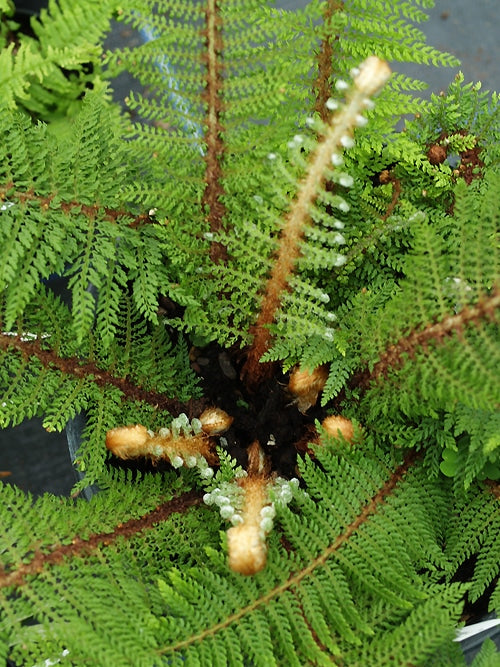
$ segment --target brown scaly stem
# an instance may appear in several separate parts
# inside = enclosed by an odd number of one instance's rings
[[[222,138],[223,128],[221,121],[221,115],[224,107],[222,99],[223,77],[223,64],[220,56],[223,51],[222,30],[222,22],[216,0],[208,0],[205,9],[205,27],[202,33],[206,43],[206,49],[203,56],[203,60],[206,67],[206,86],[203,98],[207,105],[205,140],[206,145],[205,162],[205,189],[203,194],[202,205],[206,209],[210,231],[215,234],[222,229],[226,210],[222,200],[224,189],[222,183],[222,168],[221,161],[224,154],[224,143]],[[214,263],[226,262],[227,258],[227,249],[221,242],[213,241],[210,248],[210,257]]]
[[[197,492],[189,492],[164,503],[138,519],[133,518],[118,524],[113,531],[94,534],[85,539],[75,536],[70,543],[52,545],[49,551],[36,549],[28,562],[20,563],[10,571],[0,572],[0,588],[9,587],[18,587],[26,584],[26,577],[38,575],[48,567],[62,563],[68,558],[88,556],[100,549],[111,545],[119,538],[129,539],[144,531],[153,529],[155,525],[167,519],[174,513],[182,513],[194,506],[202,504],[202,496]]]
[[[465,327],[478,322],[483,319],[494,319],[496,310],[500,309],[500,290],[497,286],[489,296],[483,295],[475,305],[467,306],[455,315],[446,317],[438,322],[428,325],[420,331],[413,331],[392,345],[380,356],[379,360],[375,365],[370,375],[370,379],[377,379],[384,376],[389,369],[399,368],[403,364],[404,355],[413,355],[418,348],[422,348],[432,342],[440,343],[453,334],[461,335]]]
[[[150,224],[154,222],[152,215],[144,213],[135,215],[123,209],[115,209],[97,204],[88,205],[77,201],[70,201],[68,202],[61,202],[59,206],[61,210],[68,215],[80,213],[89,218],[100,218],[107,221],[115,223],[121,218],[130,220],[129,227],[136,228],[146,224]],[[0,186],[0,201],[5,201],[11,198],[21,203],[32,202],[37,202],[42,210],[47,210],[50,208],[55,195],[37,196],[32,189],[24,192],[14,190],[14,183],[9,183]]]
[[[334,51],[334,42],[338,42],[338,35],[325,37],[321,42],[317,60],[318,62],[318,74],[315,83],[314,91],[316,98],[314,110],[318,113],[321,119],[324,123],[328,122],[331,115],[326,105],[331,93],[334,75],[333,63]],[[327,5],[323,18],[324,24],[327,24],[331,20],[335,13],[342,10],[345,2],[337,0],[330,0]]]
[[[349,391],[357,389],[366,390],[374,382],[383,380],[390,370],[398,370],[403,364],[406,357],[412,357],[419,348],[424,348],[431,343],[442,344],[454,334],[461,336],[466,326],[478,323],[484,319],[493,321],[500,306],[500,287],[495,287],[489,295],[482,295],[476,304],[465,307],[455,315],[446,317],[437,322],[429,324],[419,331],[412,331],[402,337],[395,343],[388,346],[380,355],[371,371],[367,368],[362,368],[352,376],[348,384]],[[345,389],[339,393],[334,402],[334,406],[340,406],[345,398]]]
[[[115,386],[123,392],[125,398],[149,403],[159,410],[166,410],[173,414],[184,412],[191,416],[198,414],[203,409],[201,401],[191,401],[185,403],[156,392],[142,389],[126,378],[113,376],[108,372],[101,369],[93,362],[83,362],[79,357],[59,357],[55,351],[43,349],[39,340],[25,340],[20,336],[0,333],[0,350],[5,350],[10,347],[18,350],[25,358],[36,357],[45,368],[56,368],[63,373],[78,378],[87,378],[100,387]]]

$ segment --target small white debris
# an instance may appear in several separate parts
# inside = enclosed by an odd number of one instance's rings
[[[346,256],[339,254],[336,258],[334,264],[337,267],[343,266],[347,261],[347,260]]]
[[[231,519],[235,512],[235,510],[233,506],[229,504],[220,507],[220,516],[224,519]]]
[[[294,136],[292,140],[288,142],[288,146],[290,149],[294,149],[298,147],[303,143],[303,139],[302,135],[298,134]]]
[[[266,444],[268,445],[266,446],[276,446],[276,441],[275,436],[271,433]]]
[[[275,509],[274,505],[270,504],[272,505],[267,505],[262,508],[260,512],[261,517],[263,518],[267,517],[272,519],[275,515]]]
[[[339,91],[343,91],[348,89],[349,88],[349,84],[344,80],[342,79],[338,79],[335,83],[335,88]]]
[[[52,659],[48,658],[43,662],[43,667],[51,667],[61,662],[61,658]],[[68,649],[64,649],[61,653],[61,657],[65,657],[70,653]],[[34,666],[35,667],[39,667],[39,664]]]
[[[183,467],[184,463],[183,459],[179,456],[175,456],[170,460],[172,467],[177,468]]]
[[[266,517],[261,520],[260,524],[260,528],[265,532],[263,533],[268,533],[272,530],[273,526],[273,522],[272,518],[268,517]]]
[[[230,498],[224,495],[219,495],[218,493],[215,497],[214,501],[219,507],[230,504]]]
[[[333,111],[337,110],[339,106],[339,104],[335,99],[331,98],[330,98],[326,101],[325,105],[328,110]]]
[[[354,181],[353,177],[349,174],[345,173],[343,173],[339,175],[338,181],[340,185],[347,188],[352,187]]]
[[[334,166],[339,167],[343,165],[344,161],[342,155],[341,155],[337,153],[333,153],[331,157],[331,161]]]
[[[353,147],[355,143],[353,138],[351,136],[347,135],[343,135],[340,139],[340,143],[344,148],[349,149]]]
[[[281,490],[279,499],[282,503],[287,504],[292,500],[293,496],[293,495],[292,491],[288,485],[284,485]]]
[[[207,505],[210,505],[214,504],[214,498],[212,494],[213,493],[205,493],[202,498],[203,502]]]
[[[1,331],[2,335],[10,336],[14,337],[18,337],[21,342],[27,342],[40,339],[44,339],[49,338],[52,334],[45,333],[38,336],[37,334],[30,332],[23,332],[19,333],[14,331]]]
[[[193,418],[191,421],[191,427],[194,434],[197,435],[201,433],[202,431],[202,424],[199,418]]]
[[[349,204],[344,200],[340,200],[337,204],[337,208],[342,211],[342,212],[347,213],[349,212],[350,208]]]
[[[327,303],[331,300],[330,299],[329,295],[325,292],[321,291],[318,295],[319,300],[323,303]]]
[[[174,438],[178,437],[181,431],[181,430],[187,435],[189,435],[191,430],[189,419],[185,413],[180,413],[176,418],[172,420],[171,424],[171,428],[172,434]]]

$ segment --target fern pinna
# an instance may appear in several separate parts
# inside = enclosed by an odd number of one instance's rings
[[[204,664],[331,664],[332,660],[341,664],[444,664],[432,658],[453,636],[453,625],[459,618],[463,585],[444,583],[455,557],[442,551],[447,531],[440,517],[454,505],[451,484],[445,489],[439,479],[429,482],[427,473],[411,454],[396,461],[356,448],[317,449],[317,461],[307,459],[299,465],[305,489],[296,489],[293,504],[279,511],[280,532],[271,533],[267,568],[252,579],[229,572],[219,544],[219,524],[197,493],[183,491],[191,481],[169,473],[165,479],[150,476],[136,481],[122,474],[109,476],[107,488],[87,503],[45,497],[35,501],[6,486],[2,517],[10,539],[4,543],[3,570],[0,579],[5,636],[14,638],[14,656],[37,655],[43,645],[44,654],[76,664],[98,660],[102,664],[182,664],[186,661]],[[481,526],[486,519],[491,531],[499,531],[496,501],[492,494],[478,487],[469,501],[481,509]],[[449,643],[449,654],[459,660],[459,650]],[[29,561],[24,563],[27,549],[36,544]],[[125,484],[130,488],[126,499],[120,498]],[[111,615],[108,600],[117,605]],[[26,617],[38,622],[25,625]],[[46,628],[41,636],[38,623]]]
[[[415,24],[426,18],[418,2],[312,1],[300,12],[282,11],[264,0],[162,2],[53,3],[32,23],[35,37],[16,33],[9,6],[4,8],[0,120],[0,348],[1,426],[6,427],[40,415],[47,430],[61,430],[76,414],[86,416],[82,444],[74,463],[84,475],[70,499],[32,498],[5,484],[0,493],[0,655],[25,665],[47,660],[70,664],[337,665],[464,664],[454,634],[465,604],[498,609],[498,319],[499,297],[498,214],[498,98],[457,78],[445,95],[425,102],[413,96],[424,84],[390,72],[386,60],[450,65],[454,59],[427,46]],[[99,43],[113,16],[143,36],[141,46],[111,52]],[[144,93],[130,93],[124,110],[112,102],[113,77],[125,69],[144,83]],[[66,279],[67,298],[54,295],[50,283],[55,274]],[[491,646],[485,646],[477,664],[495,664]],[[77,495],[95,483],[100,490],[88,503]],[[418,113],[400,133],[394,127],[401,115]]]

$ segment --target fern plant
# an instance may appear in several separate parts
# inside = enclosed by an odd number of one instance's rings
[[[0,421],[4,429],[36,414],[49,430],[61,430],[78,414],[86,421],[75,464],[83,475],[71,498],[32,497],[5,483],[0,490],[0,656],[17,664],[180,665],[464,665],[454,632],[476,603],[498,611],[500,547],[499,462],[499,99],[458,77],[443,96],[419,99],[424,84],[389,71],[388,59],[447,66],[455,60],[427,46],[417,26],[431,2],[312,1],[300,12],[278,10],[265,0],[101,2],[60,1],[32,21],[33,37],[18,33],[9,1],[1,3],[0,152]],[[149,37],[138,48],[109,51],[101,44],[113,17]],[[144,93],[131,93],[123,108],[112,102],[113,78],[124,69],[143,82]],[[51,275],[65,277],[70,304],[50,289]],[[486,643],[475,665],[498,665],[498,654]],[[94,484],[100,489],[88,502],[82,493]],[[403,133],[395,129],[401,116],[411,116]]]

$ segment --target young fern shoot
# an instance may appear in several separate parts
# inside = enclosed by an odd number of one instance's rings
[[[156,434],[140,424],[114,428],[107,432],[106,441],[106,448],[117,457],[123,460],[139,458],[149,458],[153,463],[163,460],[169,462],[175,469],[183,466],[190,467],[197,467],[201,474],[202,478],[209,478],[214,474],[211,466],[219,461],[215,452],[213,436],[221,434],[231,425],[232,418],[223,411],[217,408],[206,410],[198,417],[190,421],[186,414],[182,413],[172,421],[170,428],[162,428]]]
[[[387,63],[375,56],[370,56],[354,72],[353,86],[347,90],[346,101],[331,118],[330,124],[323,129],[323,136],[311,157],[307,171],[299,185],[297,193],[284,220],[274,263],[264,291],[261,307],[255,323],[251,329],[254,337],[248,352],[242,374],[248,385],[254,387],[270,373],[270,364],[260,362],[263,355],[268,351],[271,337],[269,327],[274,321],[300,253],[300,245],[310,218],[310,212],[322,189],[329,168],[342,163],[341,154],[344,149],[352,146],[354,129],[366,122],[362,114],[371,102],[370,97],[379,91],[392,74]],[[342,80],[338,80],[336,86],[338,90],[348,89],[348,85]],[[349,184],[348,175],[345,175],[345,186]],[[329,105],[334,109],[337,103]]]
[[[227,531],[228,562],[231,570],[244,575],[254,575],[265,567],[267,559],[267,551],[266,538],[272,529],[276,511],[285,506],[292,500],[294,492],[298,487],[298,479],[285,480],[270,473],[268,463],[258,441],[254,441],[248,451],[249,462],[247,472],[236,476],[232,481],[224,482],[204,495],[204,503],[218,506],[221,517],[231,522],[233,526]]]

